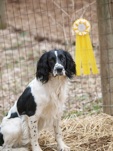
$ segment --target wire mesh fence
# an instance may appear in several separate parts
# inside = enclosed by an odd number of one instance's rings
[[[18,98],[26,86],[35,76],[35,69],[37,61],[43,52],[48,51],[54,48],[61,48],[65,50],[70,52],[74,58],[75,43],[75,35],[72,34],[72,25],[75,20],[81,17],[83,17],[90,21],[91,25],[91,34],[90,34],[94,51],[96,58],[98,67],[100,70],[99,59],[100,54],[99,50],[97,20],[96,1],[88,0],[51,0],[8,0],[5,4],[5,20],[7,24],[6,28],[0,30],[0,57],[1,55],[0,64],[0,116],[2,117]],[[102,111],[102,100],[100,79],[100,75],[91,75],[89,76],[84,76],[76,77],[71,81],[69,83],[69,88],[70,88],[66,105],[65,116],[72,115],[76,113],[76,115],[96,113]]]

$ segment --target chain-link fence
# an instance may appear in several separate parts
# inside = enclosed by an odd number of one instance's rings
[[[72,25],[74,21],[82,16],[86,19],[91,22],[91,32],[90,34],[94,51],[96,58],[98,67],[100,70],[99,59],[100,55],[99,52],[98,33],[97,20],[96,1],[88,0],[32,0],[8,0],[3,2],[5,2],[4,9],[0,12],[2,15],[5,10],[5,14],[1,20],[4,21],[4,25],[2,25],[2,29],[0,31],[0,87],[0,116],[4,115],[18,98],[27,85],[35,76],[36,62],[43,52],[48,51],[54,48],[61,48],[65,50],[70,52],[74,58],[75,43],[75,35],[72,34]],[[101,111],[102,107],[102,100],[100,79],[100,75],[92,75],[88,76],[84,76],[76,77],[71,81],[69,83],[69,87],[70,89],[66,106],[65,116],[72,115],[76,113],[76,115],[97,113]]]

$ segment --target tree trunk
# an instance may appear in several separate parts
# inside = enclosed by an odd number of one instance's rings
[[[5,9],[6,0],[0,0],[0,29],[5,29],[6,27],[6,22]]]
[[[97,2],[98,21],[99,33],[100,48],[100,52],[101,74],[102,92],[103,96],[103,111],[108,114],[113,115],[113,0],[96,0]]]

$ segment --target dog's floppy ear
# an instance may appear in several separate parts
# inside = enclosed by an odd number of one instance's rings
[[[39,60],[37,64],[36,78],[40,80],[42,83],[46,83],[49,79],[49,71],[48,60],[47,62],[48,58],[48,52],[47,52],[43,54]]]
[[[65,53],[66,61],[66,74],[68,78],[72,78],[75,73],[76,76],[76,65],[71,55],[66,51],[63,53]]]

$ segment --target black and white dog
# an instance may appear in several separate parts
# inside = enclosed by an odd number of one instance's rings
[[[12,147],[14,147],[22,145],[26,145],[30,143],[33,151],[42,151],[38,143],[39,133],[42,128],[51,127],[53,127],[55,132],[55,137],[58,144],[58,151],[70,151],[69,147],[67,147],[63,141],[61,131],[59,124],[63,110],[64,102],[66,99],[67,88],[66,84],[68,78],[72,78],[73,76],[76,72],[75,68],[75,64],[70,54],[67,52],[63,50],[55,50],[57,49],[49,51],[43,54],[39,60],[37,65],[36,78],[30,83],[11,109],[9,111],[7,116],[3,118],[1,125],[0,134],[0,145],[2,145],[4,150],[10,151]]]

